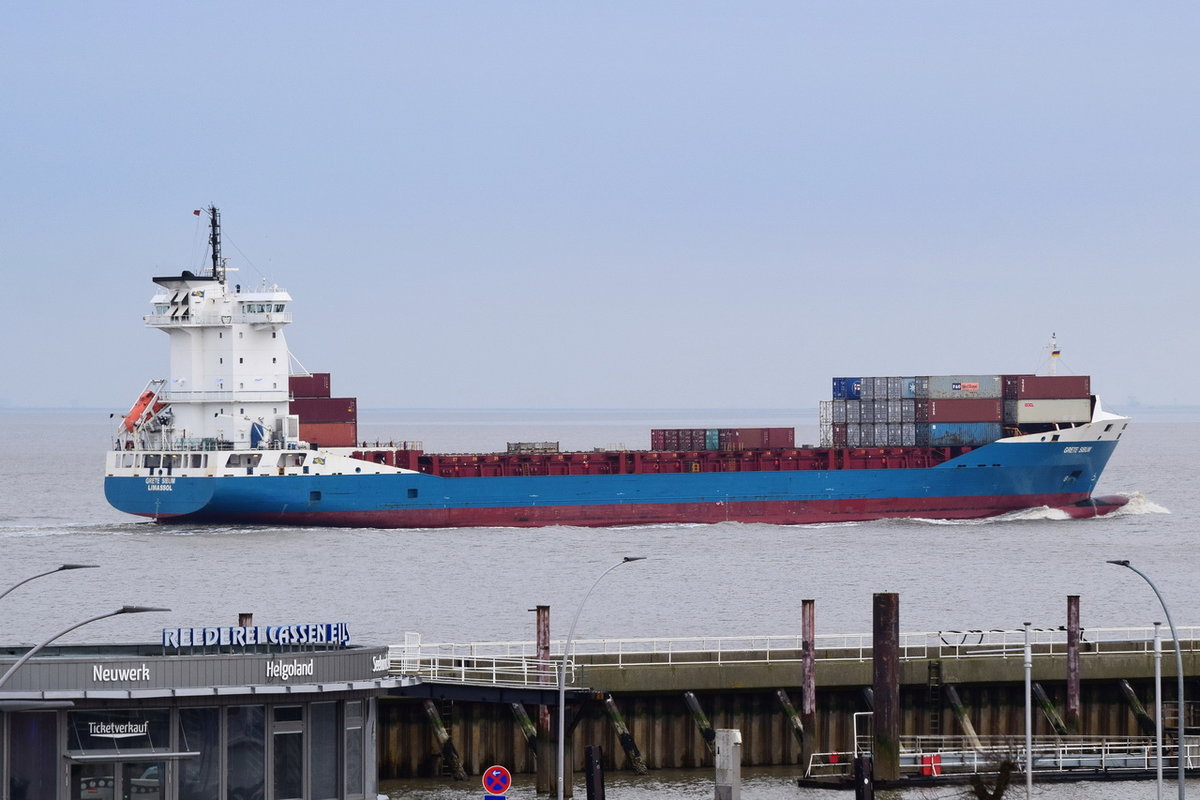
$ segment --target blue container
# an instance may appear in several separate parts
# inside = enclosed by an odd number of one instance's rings
[[[860,399],[861,395],[861,379],[856,377],[836,377],[832,379],[832,399]]]
[[[705,450],[720,450],[719,430],[721,429],[705,429]]]
[[[931,446],[980,446],[1001,439],[1002,427],[1000,422],[939,422],[937,423],[921,423],[917,425],[917,439],[919,444],[927,444]]]

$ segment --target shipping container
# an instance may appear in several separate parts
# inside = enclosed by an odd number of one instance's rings
[[[292,397],[301,398],[329,398],[331,394],[331,388],[330,373],[314,373],[307,375],[289,375],[289,389]]]
[[[904,399],[900,401],[901,405],[901,422],[906,423],[912,423],[916,421],[916,414],[915,410],[917,401],[910,399]]]
[[[843,447],[847,446],[848,436],[848,425],[834,423],[831,428],[832,440],[828,446],[839,447]]]
[[[979,446],[990,443],[1000,438],[1002,434],[1001,422],[937,422],[916,425],[916,440],[919,445],[936,446]]]
[[[512,454],[552,454],[560,452],[559,442],[507,442],[507,453]]]
[[[302,423],[344,423],[357,421],[356,398],[330,398],[297,398],[290,401],[289,407],[290,413],[299,416]]]
[[[887,402],[887,423],[901,423],[903,420],[903,407],[904,401],[899,399],[889,399]]]
[[[1091,420],[1092,411],[1090,398],[1084,399],[1032,399],[1026,399],[1005,401],[1005,422],[1013,424],[1062,423],[1083,423]]]
[[[881,423],[875,423],[874,428],[874,439],[873,446],[882,447],[888,446],[888,426],[886,422]]]
[[[1003,394],[1002,375],[948,375],[944,376],[929,376],[927,397],[941,399],[978,398],[1001,398]]]
[[[300,436],[302,440],[321,447],[351,447],[357,445],[357,426],[355,422],[328,422],[306,423],[302,419],[299,428]]]
[[[1005,398],[1011,400],[1027,398],[1040,399],[1074,399],[1091,398],[1090,376],[1055,376],[1011,375],[1004,377],[1005,389],[1004,394]]]
[[[843,423],[847,422],[847,400],[835,400],[829,401],[830,405],[828,408],[829,421],[833,423]],[[822,401],[822,415],[824,418],[825,412],[825,401]]]
[[[1003,418],[1003,401],[998,399],[957,399],[947,400],[930,398],[915,401],[915,417],[917,422],[1000,422]]]
[[[704,450],[718,450],[720,446],[719,435],[719,429],[705,429],[705,441]]]
[[[889,391],[889,383],[890,379],[887,377],[874,377],[874,399],[879,400],[886,400],[890,398]]]
[[[915,377],[901,377],[902,384],[900,395],[901,399],[915,399],[918,395],[918,379]]]
[[[862,447],[862,430],[863,426],[859,423],[847,423],[847,435],[846,446],[853,448]]]
[[[839,377],[832,379],[832,399],[853,400],[861,399],[861,378],[853,377]]]
[[[901,446],[910,447],[916,445],[916,427],[915,423],[908,422],[901,424]]]
[[[874,390],[875,386],[873,377],[864,377],[860,379],[860,399],[865,401],[870,400],[874,400]]]
[[[846,419],[847,423],[858,423],[862,421],[862,414],[861,410],[863,401],[855,399],[846,400]]]

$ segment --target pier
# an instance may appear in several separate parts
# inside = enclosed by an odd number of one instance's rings
[[[633,770],[637,765],[627,746],[631,741],[648,769],[713,766],[711,729],[740,729],[744,766],[796,765],[797,777],[816,780],[847,776],[855,754],[872,749],[867,737],[875,697],[872,635],[816,635],[811,645],[815,708],[808,715],[791,700],[804,697],[804,635],[576,640],[567,663],[568,706],[574,709],[572,769],[583,769],[583,745],[602,745],[606,769]],[[379,768],[383,779],[448,774],[440,745],[430,729],[424,703],[435,704],[467,773],[475,774],[495,762],[518,772],[537,772],[536,748],[514,712],[514,705],[557,705],[555,671],[562,656],[562,642],[552,642],[549,656],[539,654],[535,642],[422,643],[416,636],[389,649],[390,674],[418,679],[416,685],[396,689],[380,701]],[[896,640],[898,697],[896,705],[900,777],[934,777],[966,771],[985,771],[1004,753],[1022,752],[1025,710],[1023,653],[1025,630],[940,630],[900,634]],[[1144,774],[1155,767],[1153,719],[1154,636],[1153,628],[1084,628],[1078,636],[1078,711],[1070,715],[1071,636],[1064,628],[1032,630],[1032,677],[1040,699],[1034,711],[1034,772],[1069,772],[1080,775]],[[1163,642],[1163,704],[1168,769],[1176,763],[1173,641]],[[1200,628],[1180,628],[1180,646],[1187,680],[1200,673]],[[1200,737],[1186,737],[1185,764],[1200,766]],[[1185,711],[1188,728],[1200,722],[1196,704],[1188,702]],[[623,717],[624,735],[611,723],[613,708]]]

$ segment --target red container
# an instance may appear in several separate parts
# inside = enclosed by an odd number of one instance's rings
[[[298,398],[329,398],[331,394],[331,388],[330,373],[314,373],[310,375],[289,375],[289,388],[292,396]]]
[[[1082,399],[1091,397],[1090,376],[1052,376],[1014,375],[1005,377],[1004,395],[1006,399]]]
[[[916,421],[921,422],[1000,422],[1003,418],[1003,401],[999,399],[917,399],[916,404]]]
[[[312,423],[300,423],[300,438],[304,441],[324,447],[350,447],[357,445],[357,426],[354,422]]]
[[[293,399],[289,405],[291,414],[299,415],[301,423],[353,423],[357,422],[356,398],[301,398]]]
[[[666,449],[665,442],[666,431],[663,429],[652,429],[650,432],[651,440],[650,438],[651,444],[650,449],[654,451],[661,451]]]

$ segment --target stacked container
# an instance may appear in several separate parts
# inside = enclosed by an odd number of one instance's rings
[[[694,451],[772,449],[790,448],[795,446],[795,428],[758,428],[727,428],[705,429],[651,429],[651,451]]]
[[[302,440],[324,447],[354,447],[357,440],[357,398],[331,398],[330,373],[315,373],[311,375],[289,376],[289,387],[291,392],[290,413],[299,417],[300,424],[299,435]]]
[[[822,410],[821,443],[828,447],[979,446],[1002,438],[1004,425],[1069,424],[1085,422],[1091,419],[1090,378],[1083,376],[986,375],[947,375],[906,377],[834,377],[831,400]]]

